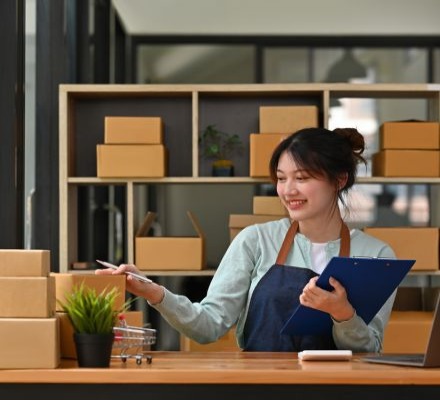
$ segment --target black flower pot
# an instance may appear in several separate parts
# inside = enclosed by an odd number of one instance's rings
[[[98,334],[74,333],[74,340],[76,348],[78,365],[79,367],[92,368],[104,368],[109,367],[111,358],[112,348],[114,337],[114,333],[106,334]]]

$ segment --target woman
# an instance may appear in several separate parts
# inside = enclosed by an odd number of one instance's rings
[[[227,250],[213,278],[205,298],[199,303],[193,303],[186,297],[177,295],[156,284],[144,284],[127,276],[127,290],[146,299],[176,329],[192,339],[201,343],[213,342],[224,335],[233,325],[237,324],[236,334],[240,348],[250,351],[301,351],[307,349],[349,349],[356,352],[380,352],[384,328],[391,312],[394,296],[388,300],[369,325],[365,324],[348,301],[344,287],[334,279],[329,281],[335,290],[329,292],[321,289],[314,283],[332,256],[396,257],[390,247],[384,243],[355,229],[350,232],[343,221],[338,202],[345,206],[344,197],[355,182],[357,165],[363,161],[364,138],[356,129],[339,129],[307,128],[297,132],[286,139],[275,149],[270,162],[270,175],[276,185],[278,195],[291,217],[247,227],[238,234]],[[328,313],[333,321],[333,333],[327,337],[306,336],[294,337],[280,334],[281,329],[299,303]],[[118,270],[97,270],[96,274],[113,274],[128,271],[138,272],[134,265],[121,265]]]

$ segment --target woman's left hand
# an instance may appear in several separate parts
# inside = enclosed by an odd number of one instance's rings
[[[314,277],[308,282],[299,298],[301,304],[330,314],[333,319],[339,321],[345,321],[351,319],[354,315],[355,312],[347,297],[345,289],[337,280],[331,277],[329,280],[330,285],[333,287],[334,291],[328,291],[318,287],[316,284],[318,277]]]

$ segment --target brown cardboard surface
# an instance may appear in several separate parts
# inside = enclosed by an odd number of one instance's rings
[[[239,232],[245,227],[250,225],[272,221],[277,220],[285,217],[277,215],[265,215],[243,214],[231,214],[229,217],[230,239],[232,241]]]
[[[163,140],[163,125],[161,117],[123,117],[107,116],[105,119],[105,144],[162,144]]]
[[[32,250],[10,249],[0,249],[0,277],[47,277],[50,272],[50,250]]]
[[[372,161],[372,170],[373,176],[396,177],[438,177],[440,174],[440,152],[433,150],[384,150],[377,153],[373,154]]]
[[[293,105],[291,106],[261,106],[259,110],[259,129],[260,133],[281,133],[290,134],[307,127],[318,127],[318,110],[316,106],[303,106]]]
[[[124,275],[105,275],[83,274],[55,273],[50,274],[55,278],[55,289],[56,299],[64,302],[66,293],[71,293],[74,286],[81,285],[83,281],[86,287],[93,288],[99,293],[105,290],[110,290],[114,287],[118,287],[119,294],[116,298],[115,303],[115,309],[121,309],[125,303],[126,279]],[[56,302],[56,311],[63,311],[61,306]]]
[[[0,369],[28,369],[57,368],[60,362],[59,329],[59,323],[57,318],[51,318],[47,319],[43,318],[33,319],[34,318],[18,319],[7,318],[5,319],[0,319],[0,330],[1,334],[0,347]]]
[[[285,216],[289,215],[286,209],[282,204],[278,196],[253,196],[253,214],[258,215],[268,215]]]
[[[57,316],[60,322],[60,350],[61,358],[67,358],[76,359],[77,357],[76,350],[73,338],[73,334],[74,332],[73,327],[68,317],[67,313],[61,312],[57,312]],[[138,327],[143,327],[143,313],[140,311],[129,311],[124,313],[125,319],[128,325]],[[115,354],[120,354],[120,349],[114,349],[112,353]]]
[[[390,319],[384,333],[383,351],[390,353],[425,353],[433,318],[433,312],[413,311],[392,311]]]
[[[55,284],[54,279],[50,277],[2,277],[0,280],[0,318],[49,318],[54,316],[55,310],[55,292],[54,288]]]
[[[196,237],[142,237],[141,235],[148,230],[149,225],[154,219],[154,213],[148,213],[144,223],[141,228],[136,234],[135,243],[135,263],[140,270],[200,270],[206,267],[205,254],[205,238],[199,223],[193,214],[188,211],[188,215],[198,236]]]
[[[371,228],[364,228],[364,232],[373,236],[389,244],[395,252],[397,258],[406,259],[417,259],[411,270],[439,270],[439,228],[432,227],[422,228],[416,227],[386,228]]]
[[[440,149],[440,131],[438,122],[404,121],[400,121],[398,122],[386,122],[381,125],[379,137],[381,149]]]
[[[145,177],[164,177],[166,174],[166,148],[162,145],[145,145],[141,144],[133,145],[110,145],[102,144],[97,146],[97,176],[101,178],[113,178],[124,177],[128,178]]]
[[[273,152],[279,143],[287,137],[287,135],[274,133],[270,134],[250,134],[250,177],[269,177],[269,162]]]
[[[183,351],[209,352],[241,351],[238,346],[235,335],[235,328],[232,328],[222,337],[215,342],[207,344],[200,344],[194,341],[183,335],[180,336],[180,350]]]

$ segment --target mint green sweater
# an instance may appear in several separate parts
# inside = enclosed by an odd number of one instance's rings
[[[165,296],[161,303],[153,306],[175,329],[199,343],[207,343],[215,341],[224,335],[236,323],[236,335],[239,346],[243,348],[243,330],[252,293],[260,280],[275,262],[280,247],[290,224],[288,217],[280,220],[250,226],[242,230],[233,241],[227,250],[212,280],[205,298],[199,303],[192,303],[187,297],[174,294],[165,289]],[[333,336],[336,347],[343,349],[350,349],[355,352],[377,352],[381,350],[384,329],[388,321],[395,295],[394,293],[368,325],[359,317],[355,315],[352,319],[342,322],[334,321]],[[351,232],[350,256],[380,257],[395,258],[394,252],[387,244],[354,228]],[[297,233],[293,247],[286,261],[287,265],[310,269],[312,264],[311,259],[311,243],[304,235]],[[328,260],[339,253],[340,239],[327,243],[325,251]]]

